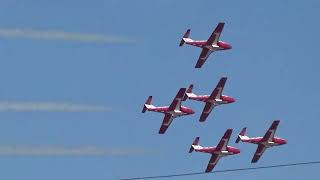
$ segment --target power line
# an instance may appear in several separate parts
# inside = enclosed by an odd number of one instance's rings
[[[205,174],[222,173],[239,171],[243,171],[254,170],[263,169],[278,168],[282,167],[299,166],[316,164],[320,164],[320,161],[314,161],[312,162],[307,162],[293,163],[285,164],[273,165],[256,167],[240,168],[234,169],[230,169],[214,171],[209,173],[201,172],[188,173],[178,174],[165,175],[153,176],[138,177],[128,178],[123,178],[119,180],[131,180],[148,179],[163,178],[167,178],[183,176],[189,176]]]

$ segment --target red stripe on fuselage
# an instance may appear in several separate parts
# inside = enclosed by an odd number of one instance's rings
[[[193,41],[191,42],[187,42],[185,43],[193,46],[196,46],[202,48],[206,45],[206,41]]]
[[[217,44],[218,47],[220,47],[216,50],[225,50],[232,49],[232,46],[229,44],[225,42],[221,41],[220,40]],[[192,42],[187,42],[185,43],[193,46],[196,46],[202,48],[204,48],[206,46],[207,42],[208,41],[190,41]]]
[[[150,108],[149,111],[159,112],[160,113],[164,113],[169,112],[169,107],[167,106],[162,106],[164,107],[160,107]],[[180,111],[186,114],[194,114],[194,111],[190,108],[183,106],[181,106]]]
[[[228,96],[222,95],[221,98],[222,101],[219,101],[219,104],[227,104],[235,102],[235,99]],[[200,101],[204,102],[208,102],[208,100],[210,96],[211,95],[199,95],[195,97],[189,97],[189,99]]]
[[[195,151],[200,152],[213,154],[214,153],[220,153],[216,151],[216,147],[201,147],[203,148],[195,149]],[[227,146],[226,152],[227,151],[229,155],[233,154],[237,154],[240,153],[240,150],[237,148],[231,146]]]
[[[264,143],[262,141],[263,137],[254,137],[256,138],[252,138],[245,140],[242,141],[244,142],[256,144]],[[275,136],[272,140],[272,141],[274,144],[275,145],[279,145],[286,144],[286,140],[276,137]]]

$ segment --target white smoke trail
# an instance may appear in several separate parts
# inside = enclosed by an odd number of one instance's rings
[[[31,146],[20,146],[4,145],[0,145],[0,156],[115,156],[136,155],[140,155],[148,153],[150,153],[145,150],[141,149],[110,148],[98,147],[94,146],[74,147],[67,147],[45,146],[37,146],[39,147]]]
[[[80,104],[61,103],[51,102],[6,102],[0,101],[0,112],[96,112],[101,111],[99,112],[106,111],[111,111],[111,109],[103,106],[84,105]]]
[[[1,28],[0,26],[0,37],[9,38],[24,38],[36,40],[53,40],[74,41],[82,42],[101,43],[130,43],[134,41],[128,38],[116,36],[108,36],[100,34],[87,34],[71,32],[57,31],[48,30],[46,31],[42,30],[20,29],[15,29]]]

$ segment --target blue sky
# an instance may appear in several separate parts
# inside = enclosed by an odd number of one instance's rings
[[[314,160],[320,160],[319,155],[314,150],[320,148],[317,142],[319,122],[319,105],[320,97],[318,47],[320,26],[318,22],[320,2],[315,0],[305,1],[219,1],[205,0],[200,2],[163,0],[159,1],[136,0],[132,1],[102,0],[91,1],[77,0],[61,1],[37,0],[23,1],[1,0],[0,15],[0,30],[34,30],[42,32],[77,33],[97,36],[122,38],[129,42],[104,42],[73,40],[66,38],[46,38],[0,36],[0,102],[61,103],[72,105],[86,105],[94,107],[106,107],[107,111],[63,111],[59,110],[47,111],[41,110],[25,111],[21,110],[0,112],[0,146],[40,148],[38,147],[56,147],[69,148],[90,146],[105,149],[114,148],[129,152],[121,155],[115,155],[111,153],[82,155],[30,155],[0,154],[1,179],[13,180],[24,179],[45,179],[49,180],[62,179],[115,179],[130,177],[195,172],[204,171],[210,155],[199,153],[187,154],[189,147],[195,136],[199,136],[202,145],[216,145],[227,128],[234,128],[234,133],[230,145],[238,147],[242,150],[240,155],[223,158],[217,166],[217,170]],[[154,95],[154,105],[165,105],[169,104],[179,88],[194,83],[196,93],[209,93],[221,76],[228,76],[228,81],[224,93],[237,99],[236,103],[218,107],[204,124],[197,121],[204,104],[197,102],[187,101],[185,105],[194,109],[196,114],[175,120],[164,136],[157,133],[164,115],[153,113],[141,114],[142,106],[147,96]],[[188,46],[182,48],[178,47],[182,33],[188,28],[192,28],[191,37],[197,39],[206,39],[220,20],[227,23],[220,39],[233,45],[233,50],[213,54],[202,69],[193,69],[201,49]],[[255,144],[234,144],[236,134],[246,125],[250,136],[262,136],[275,118],[281,120],[277,135],[288,140],[288,145],[268,150],[257,165],[251,165],[250,160],[256,148]],[[262,179],[278,178],[295,180],[303,177],[309,179],[317,175],[318,166],[309,166],[224,174],[217,174],[198,176],[202,179],[221,178]],[[173,179],[192,179],[196,177],[178,177]],[[134,153],[138,148],[144,153]]]

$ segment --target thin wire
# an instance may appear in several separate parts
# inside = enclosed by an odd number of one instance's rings
[[[311,162],[306,162],[294,163],[286,164],[274,165],[255,167],[242,168],[232,169],[220,170],[207,173],[205,172],[197,172],[191,173],[175,174],[167,175],[151,176],[141,177],[125,178],[119,179],[122,180],[131,180],[148,179],[163,178],[167,178],[183,176],[189,176],[205,174],[222,173],[240,171],[256,170],[261,169],[278,168],[282,167],[297,166],[307,165],[316,164],[320,164],[320,161],[315,161]]]

